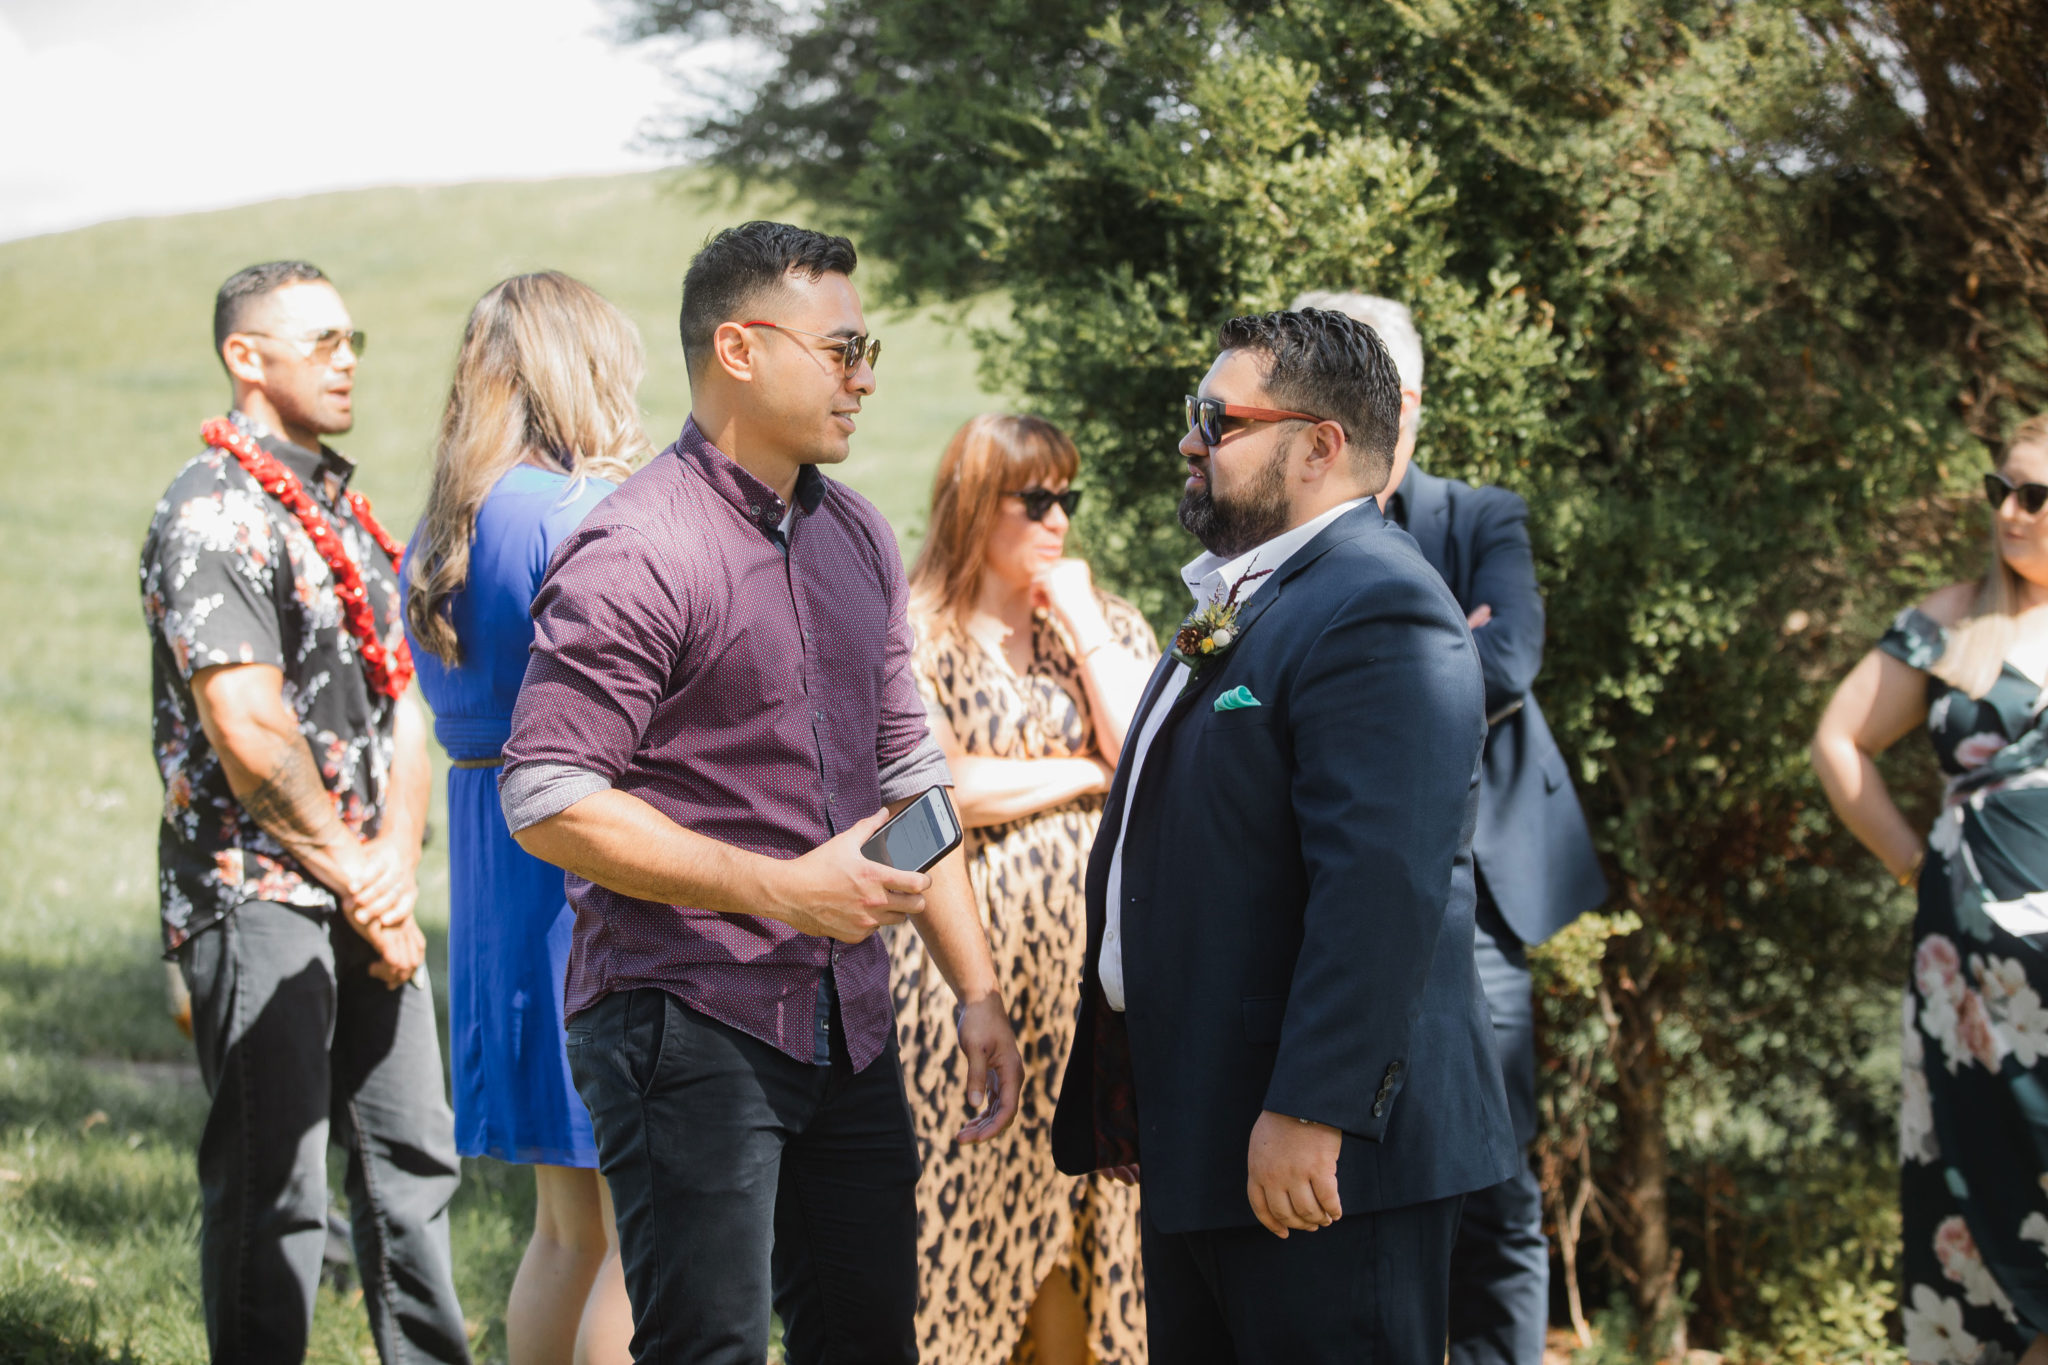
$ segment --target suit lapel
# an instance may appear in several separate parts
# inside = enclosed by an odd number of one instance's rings
[[[1121,807],[1128,793],[1134,749],[1154,706],[1160,703],[1160,698],[1178,666],[1168,653],[1161,658],[1147,684],[1133,717],[1105,805],[1104,818],[1106,824],[1112,813]]]
[[[1101,932],[1099,921],[1101,898],[1105,894],[1110,858],[1121,829],[1121,812],[1127,798],[1134,752],[1146,720],[1177,668],[1169,654],[1161,658],[1147,684],[1133,717],[1104,806],[1100,827],[1107,837],[1097,837],[1091,850],[1087,874],[1091,945],[1088,966],[1093,971],[1094,945]]]
[[[1374,500],[1368,499],[1358,507],[1336,519],[1280,565],[1268,582],[1244,605],[1235,628],[1237,639],[1230,651],[1236,652],[1262,617],[1281,599],[1287,583],[1302,573],[1337,544],[1387,523]],[[1195,700],[1208,690],[1204,680],[1197,674],[1174,701],[1154,741],[1154,749],[1164,743]]]

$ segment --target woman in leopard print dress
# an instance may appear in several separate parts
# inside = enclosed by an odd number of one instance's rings
[[[893,977],[903,1062],[925,1166],[919,1192],[921,1298],[917,1326],[921,1358],[953,1365],[1080,1365],[1087,1360],[1143,1363],[1146,1357],[1135,1191],[1098,1176],[1075,1180],[1054,1170],[1048,1138],[1059,1076],[1072,1040],[1086,932],[1084,874],[1111,772],[1158,648],[1148,625],[1130,604],[1093,588],[1086,562],[1062,556],[1078,456],[1063,432],[1038,418],[990,415],[973,419],[953,437],[938,469],[926,544],[910,577],[919,641],[913,661],[936,735],[952,764],[969,868],[1027,1071],[1018,1120],[1000,1140],[970,1147],[952,1144],[963,1085],[950,996],[914,934],[893,933]]]

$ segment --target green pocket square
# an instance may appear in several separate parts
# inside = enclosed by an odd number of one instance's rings
[[[1241,685],[1217,697],[1212,709],[1217,712],[1262,706],[1261,702],[1253,695],[1247,687]]]

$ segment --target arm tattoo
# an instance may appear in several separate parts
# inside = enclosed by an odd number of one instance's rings
[[[269,776],[250,791],[236,795],[249,816],[290,850],[329,843],[340,825],[331,797],[322,780],[312,754],[304,740],[296,736],[279,744]]]

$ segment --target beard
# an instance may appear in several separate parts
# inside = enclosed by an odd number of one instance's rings
[[[1228,560],[1238,557],[1288,529],[1289,509],[1286,494],[1286,469],[1292,443],[1283,443],[1266,464],[1252,476],[1246,488],[1223,499],[1211,492],[1215,464],[1212,456],[1209,479],[1201,488],[1184,493],[1178,505],[1179,522],[1211,553]]]

